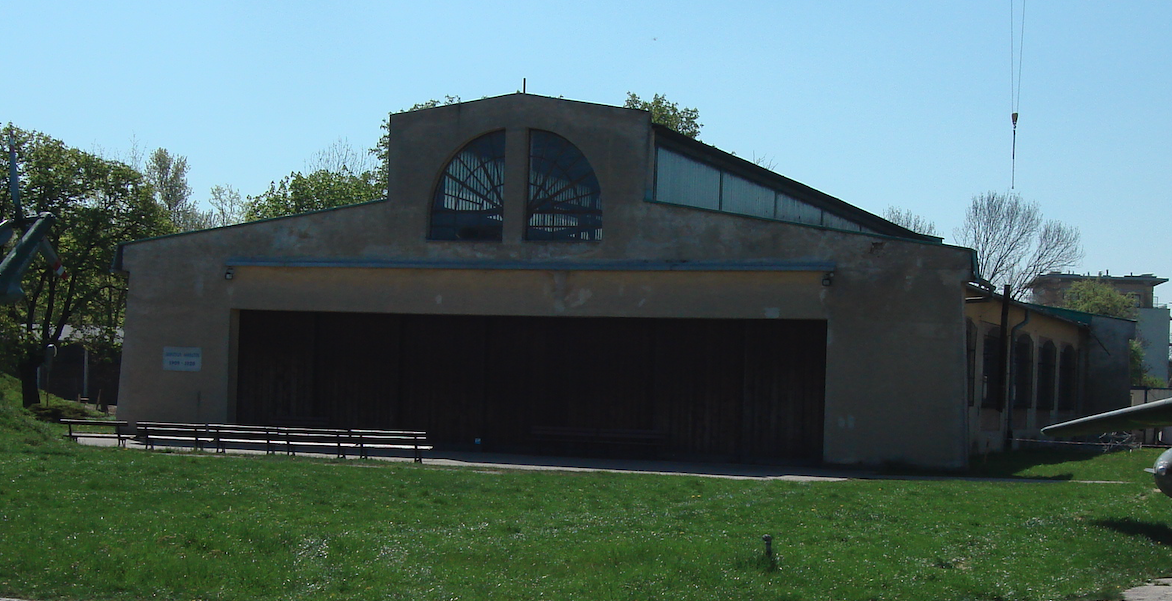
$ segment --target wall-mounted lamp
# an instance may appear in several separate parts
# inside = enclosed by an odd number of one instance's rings
[[[821,283],[824,287],[828,287],[832,285],[834,274],[833,272],[828,272],[824,274]]]
[[[232,266],[226,268],[224,275],[224,280],[232,280],[234,277],[234,267],[230,267]]]

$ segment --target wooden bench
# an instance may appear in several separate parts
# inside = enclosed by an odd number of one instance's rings
[[[210,432],[208,424],[167,422],[139,421],[136,425],[137,436],[148,450],[153,450],[158,442],[169,442],[190,443],[198,450],[202,449],[205,444],[214,443],[215,439]]]
[[[156,441],[190,442],[197,450],[211,445],[217,453],[224,453],[230,447],[252,446],[263,447],[267,455],[282,451],[289,455],[308,449],[332,449],[340,459],[355,451],[362,458],[369,458],[371,449],[412,450],[414,462],[422,463],[422,452],[434,448],[427,444],[426,432],[413,431],[362,429],[343,429],[227,424],[201,424],[158,422],[138,422],[139,434],[148,449],[153,449]]]
[[[660,447],[666,444],[666,433],[658,430],[591,428],[544,426],[532,426],[531,431],[531,437],[534,441],[543,442],[566,442],[590,445],[594,444],[615,445],[631,445]]]
[[[333,449],[337,457],[342,458],[347,455],[347,450],[355,446],[349,441],[348,430],[340,429],[275,426],[261,426],[216,424],[209,426],[215,442],[216,452],[223,453],[231,446],[256,444],[264,446],[266,453],[271,454],[281,451],[288,455],[296,455],[297,450],[325,448]]]
[[[352,440],[356,445],[362,458],[369,458],[369,449],[413,450],[414,462],[422,463],[422,450],[431,450],[432,446],[426,444],[427,438],[426,432],[418,431],[401,431],[358,429],[351,429],[350,433]]]
[[[59,422],[68,426],[68,437],[73,440],[79,442],[81,437],[94,438],[112,438],[117,440],[117,446],[126,447],[126,439],[132,437],[123,430],[128,426],[128,422],[123,420],[77,419],[63,418]],[[75,426],[80,427],[113,427],[115,432],[96,432],[82,429],[74,430]]]
[[[276,426],[266,426],[231,424],[207,424],[207,432],[216,453],[225,453],[229,447],[263,446],[266,454],[273,454],[277,452],[279,443]]]

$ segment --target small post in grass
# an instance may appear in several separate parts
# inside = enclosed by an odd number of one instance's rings
[[[766,534],[761,537],[765,544],[765,557],[772,559],[773,555],[772,548],[772,535]]]

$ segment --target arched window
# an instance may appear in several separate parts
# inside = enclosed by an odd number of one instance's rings
[[[1060,355],[1059,372],[1059,379],[1057,407],[1060,411],[1073,411],[1077,404],[1079,367],[1078,362],[1078,353],[1071,345],[1064,345]]]
[[[982,408],[1003,409],[1001,397],[1001,390],[1002,376],[1000,360],[1002,353],[1001,337],[997,328],[989,329],[984,337],[983,352],[983,377]]]
[[[968,406],[973,406],[975,402],[976,392],[976,351],[978,339],[978,334],[977,327],[971,319],[966,319],[966,354],[967,396]]]
[[[1014,397],[1013,408],[1018,409],[1031,407],[1033,400],[1033,346],[1031,338],[1027,333],[1018,336],[1015,343],[1014,354]]]
[[[483,135],[464,146],[446,166],[435,189],[431,213],[429,240],[469,240],[502,241],[502,218],[505,160],[505,132],[501,130]]]
[[[529,187],[525,239],[530,240],[554,240],[597,241],[602,239],[602,214],[599,183],[589,162],[577,147],[561,136],[547,131],[531,130],[530,138]]]
[[[1046,341],[1042,346],[1039,352],[1038,367],[1037,400],[1037,410],[1049,410],[1054,408],[1055,400],[1055,387],[1057,372],[1057,350],[1055,344],[1051,341]]]

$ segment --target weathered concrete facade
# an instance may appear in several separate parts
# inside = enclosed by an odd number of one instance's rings
[[[250,311],[553,318],[622,318],[628,320],[813,320],[825,323],[825,356],[820,458],[834,464],[897,462],[952,468],[964,467],[969,454],[966,367],[965,283],[973,279],[971,251],[926,239],[795,183],[787,194],[823,206],[840,220],[857,219],[870,234],[679,206],[657,195],[656,151],[671,135],[652,126],[645,112],[524,95],[514,95],[392,116],[389,193],[387,201],[130,243],[121,248],[119,263],[130,279],[119,412],[125,419],[233,422],[239,414],[240,317]],[[529,139],[534,130],[554,132],[577,147],[593,167],[601,193],[603,238],[597,241],[525,240]],[[505,160],[500,241],[428,240],[429,222],[440,175],[460,149],[487,133],[504,130]],[[673,141],[702,159],[709,154],[765,185],[784,179],[700,144]],[[164,349],[198,349],[198,371],[164,370]]]
[[[1135,301],[1136,310],[1136,338],[1144,351],[1144,367],[1147,375],[1165,382],[1169,379],[1168,349],[1170,340],[1169,325],[1170,312],[1167,304],[1157,302],[1154,288],[1168,282],[1167,278],[1158,277],[1153,274],[1114,276],[1100,274],[1096,276],[1067,273],[1050,273],[1037,276],[1030,284],[1033,300],[1040,304],[1051,306],[1061,306],[1065,304],[1065,295],[1073,284],[1083,281],[1091,281],[1106,284]]]
[[[966,309],[968,336],[969,393],[969,434],[974,452],[1000,451],[1019,443],[1013,441],[1039,439],[1041,428],[1088,414],[1126,407],[1128,402],[1128,340],[1135,335],[1134,321],[1015,301],[1008,302],[1008,319],[1002,324],[1003,297],[972,287]],[[1008,360],[1002,365],[1000,355],[1005,352]],[[1010,341],[1004,346],[1002,335]],[[1009,385],[1001,390],[1002,380]]]

